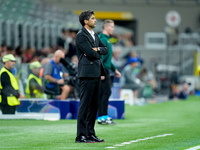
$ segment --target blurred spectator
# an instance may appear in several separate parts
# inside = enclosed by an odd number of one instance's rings
[[[76,30],[70,29],[69,31],[72,39],[73,40],[69,43],[67,52],[65,56],[66,58],[67,56],[70,60],[72,57],[72,56],[77,55],[76,51],[76,47],[75,43],[76,35],[78,31]]]
[[[44,94],[43,93],[44,91],[41,78],[39,76],[41,66],[42,67],[40,63],[37,61],[33,61],[35,62],[30,63],[30,66],[31,72],[28,78],[28,82],[26,86],[26,98],[44,98]]]
[[[124,65],[126,60],[121,59],[119,56],[120,52],[121,54],[121,49],[123,49],[119,46],[115,46],[114,48],[113,46],[113,56],[111,62],[112,60],[112,62],[116,67],[119,71],[121,71]]]
[[[147,68],[142,68],[139,76],[140,80],[145,84],[145,90],[148,86],[149,84],[151,88],[151,90],[153,90],[155,92],[157,92],[157,88],[156,90],[157,85],[154,74],[149,70],[145,69]],[[153,93],[151,93],[151,98],[153,95]]]
[[[8,48],[7,46],[7,54],[13,54],[11,55],[15,56],[15,49],[13,47],[9,46]]]
[[[42,65],[40,70],[39,77],[43,79],[44,76],[43,75],[45,65],[52,59],[48,58],[43,58],[41,61],[41,65]]]
[[[179,80],[179,76],[177,72],[178,71],[173,71],[170,77],[170,80],[172,84],[179,84],[180,80],[179,82],[180,78]]]
[[[35,51],[35,53],[30,57],[32,58],[27,61],[29,63],[36,61],[41,61],[44,56],[45,58],[45,55],[40,51]]]
[[[3,43],[1,46],[2,52],[3,52],[7,51],[7,47],[6,44]]]
[[[135,45],[136,44],[135,39],[132,32],[128,32],[123,34],[118,34],[114,35],[117,39],[117,44],[121,45],[122,46],[130,47]]]
[[[48,47],[45,47],[41,49],[41,53],[42,53],[46,56],[47,56],[52,53],[54,53],[54,50]]]
[[[146,69],[147,68],[142,68],[139,76],[142,82],[143,80],[144,83],[148,83],[152,85],[150,86],[154,89],[156,87],[156,83],[155,78],[152,72],[151,71]]]
[[[123,39],[125,40],[125,44],[128,48],[129,47],[133,46],[135,41],[134,42],[133,33],[131,32],[126,32],[128,33],[124,34],[124,38]]]
[[[54,53],[51,53],[46,57],[52,59],[54,55]]]
[[[144,102],[143,93],[144,88],[144,84],[142,83],[141,82],[139,78],[138,77],[138,72],[136,68],[138,64],[139,60],[137,57],[131,57],[133,58],[129,58],[129,63],[122,71],[122,75],[120,79],[120,87],[126,89],[132,89],[134,94],[133,93],[134,97],[134,103],[139,105]]]
[[[35,48],[31,48],[29,47],[25,52],[23,55],[23,62],[21,63],[29,63],[33,55],[36,51]]]
[[[48,58],[43,58],[41,61],[41,63],[42,67],[43,67],[52,59]]]
[[[189,84],[185,82],[185,83],[182,84],[178,86],[179,85],[173,84],[171,85],[171,89],[169,97],[170,100],[179,100],[177,99],[183,100],[187,99],[189,94],[190,94],[190,92],[188,88],[189,86]]]
[[[16,53],[15,51],[16,57],[22,57],[23,51],[23,47],[22,46],[18,46],[16,49]]]
[[[0,58],[2,59],[4,56],[5,55],[7,54],[7,48],[5,44],[2,44],[0,48]]]
[[[77,68],[78,65],[78,59],[77,55],[73,55],[75,56],[72,56],[71,61]]]
[[[7,46],[7,54],[13,54],[11,55],[15,56],[15,51],[13,47],[9,46],[8,48]],[[11,70],[12,74],[16,77],[17,73],[17,70],[15,66],[13,66],[13,68]],[[16,60],[17,62],[17,59]]]
[[[17,60],[16,62],[17,66],[20,66],[23,61],[22,58],[23,60],[23,47],[22,46],[18,46],[15,51],[15,56]]]
[[[135,51],[132,51],[131,53],[130,51],[129,58],[133,57],[137,57],[139,61],[140,64],[138,65],[142,66],[144,62],[144,60],[142,58],[138,57]]]
[[[15,114],[16,106],[20,104],[20,101],[17,99],[20,97],[19,88],[17,81],[13,74],[12,75],[11,70],[14,66],[16,59],[12,54],[8,54],[4,56],[2,60],[3,60],[4,66],[1,70],[0,73],[0,90],[1,94],[0,99],[1,109],[3,114]]]
[[[178,98],[184,100],[188,98],[189,93],[188,86],[189,86],[188,83],[184,83],[182,87],[182,91],[181,89],[178,97]]]
[[[179,87],[175,84],[173,84],[170,86],[170,90],[169,99],[172,100],[178,100],[179,98],[180,91]]]
[[[57,50],[54,54],[53,58],[45,65],[44,71],[45,85],[44,84],[46,90],[56,93],[56,95],[57,95],[61,93],[62,94],[58,97],[63,100],[67,98],[70,92],[71,90],[72,92],[72,87],[66,84],[65,85],[64,78],[68,76],[68,74],[64,72],[63,67],[60,62],[60,59],[65,57],[63,56],[65,56],[63,51],[59,50]]]
[[[12,74],[16,77],[17,75],[17,70],[15,66],[11,69]]]
[[[124,37],[121,35],[115,35],[117,36],[118,44],[122,46],[125,46],[124,39],[123,41]]]
[[[8,53],[6,51],[2,51],[0,54],[0,57],[2,61],[2,58]]]
[[[141,68],[141,66],[142,66],[144,61],[143,60],[142,58],[138,57],[135,51],[133,51],[129,53],[127,57],[126,55],[127,59],[127,61],[125,65],[125,66],[130,63],[128,62],[129,58],[136,57],[137,57],[138,61],[138,65],[137,66],[139,72]]]
[[[63,50],[65,50],[65,54],[69,48],[69,44],[72,40],[71,36],[70,38],[70,34],[69,30],[67,30],[63,28],[61,32],[61,34],[57,39],[57,45],[58,49]]]

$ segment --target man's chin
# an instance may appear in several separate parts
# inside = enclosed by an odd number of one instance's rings
[[[96,27],[96,25],[92,25],[94,26],[89,26],[91,29],[92,27],[92,29]]]

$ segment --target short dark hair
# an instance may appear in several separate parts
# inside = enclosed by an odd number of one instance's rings
[[[85,10],[87,11],[83,11],[79,16],[79,21],[83,27],[85,25],[84,20],[90,20],[88,19],[92,16],[90,15],[94,15],[95,13],[96,12],[89,10]]]

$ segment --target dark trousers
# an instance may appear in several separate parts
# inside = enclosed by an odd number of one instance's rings
[[[2,114],[15,114],[16,106],[2,105],[0,106],[1,108]]]
[[[106,70],[106,75],[104,80],[101,80],[101,87],[100,98],[98,102],[98,106],[99,112],[98,110],[99,114],[98,115],[100,116],[107,115],[108,106],[109,98],[111,94],[111,78],[109,74],[109,72],[110,71]]]
[[[77,123],[77,137],[95,135],[95,132],[94,127],[97,114],[99,94],[100,90],[100,85],[101,81],[100,78],[80,78],[80,104],[78,112]]]

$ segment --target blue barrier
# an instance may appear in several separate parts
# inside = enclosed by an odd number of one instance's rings
[[[51,100],[33,99],[26,99],[24,100],[20,100],[20,104],[21,105],[17,106],[17,112],[24,113],[59,113],[60,115],[60,119],[77,119],[78,110],[80,101],[79,100],[69,99],[63,101],[57,100]],[[124,100],[112,99],[109,101],[108,110],[108,115],[114,119],[123,119],[125,118],[124,113]]]

